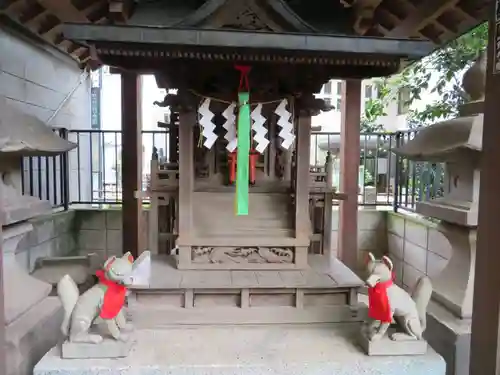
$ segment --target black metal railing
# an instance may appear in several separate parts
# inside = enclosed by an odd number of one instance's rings
[[[70,152],[69,157],[70,164],[76,173],[72,173],[70,200],[72,204],[121,204],[122,198],[121,174],[122,170],[121,158],[122,152],[122,135],[120,130],[74,130],[69,132],[69,139],[80,146],[76,149]],[[143,190],[146,189],[150,174],[149,165],[154,146],[161,156],[168,154],[168,132],[160,131],[142,131],[142,176]]]
[[[67,208],[72,204],[121,204],[122,198],[121,173],[122,135],[120,130],[77,130],[55,129],[62,137],[78,144],[77,148],[65,155],[53,157],[31,157],[23,159],[23,193],[50,200],[54,206]],[[442,164],[423,162],[413,162],[394,154],[393,150],[407,142],[415,136],[416,131],[401,131],[382,133],[364,133],[360,135],[359,188],[358,203],[365,206],[391,206],[395,209],[413,210],[418,201],[443,196],[444,169]],[[342,175],[340,171],[340,133],[324,133],[314,132],[311,137],[311,168],[321,167],[325,165],[328,152],[333,157],[333,187],[339,192]],[[149,163],[154,147],[161,159],[169,158],[169,135],[167,131],[142,131],[143,189],[145,189],[150,176]]]
[[[411,211],[415,209],[416,202],[442,196],[444,180],[444,167],[442,163],[415,162],[396,155],[392,150],[403,145],[414,137],[418,130],[396,132],[364,133],[360,135],[359,189],[358,204],[365,206],[393,206],[394,210],[402,209]],[[311,164],[316,167],[324,166],[328,151],[333,158],[333,186],[337,191],[341,191],[340,182],[342,177],[339,158],[341,143],[340,133],[329,133],[313,132],[311,142]]]
[[[412,212],[415,208],[417,202],[442,197],[444,192],[445,176],[445,170],[444,163],[422,162],[411,161],[402,157],[396,157],[396,167],[394,195],[394,212],[401,208]],[[419,130],[396,132],[396,147],[402,146],[414,137]]]
[[[50,201],[54,208],[61,208],[67,209],[70,203],[69,192],[69,184],[70,179],[68,175],[69,170],[68,157],[67,153],[56,156],[41,156],[23,157],[21,164],[21,179],[22,193],[28,195],[40,198],[41,199]],[[63,128],[54,128],[53,131],[64,139],[68,139],[68,130]]]

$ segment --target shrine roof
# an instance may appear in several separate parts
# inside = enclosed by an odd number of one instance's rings
[[[73,39],[63,33],[63,23],[78,23],[86,25],[102,25],[123,24],[138,27],[159,26],[163,27],[186,28],[244,29],[254,31],[265,31],[280,34],[296,33],[303,34],[302,39],[314,40],[317,44],[324,35],[362,36],[396,38],[412,38],[430,41],[437,47],[453,39],[486,20],[487,7],[493,0],[248,0],[244,1],[232,0],[22,0],[4,0],[0,6],[0,24],[17,29],[29,36],[53,45],[82,63],[91,61],[91,47],[85,43]],[[311,39],[311,34],[316,34],[319,38]],[[362,45],[363,41],[354,43]]]
[[[434,47],[432,43],[424,41],[374,37],[361,38],[353,36],[267,32],[242,31],[234,30],[206,30],[181,28],[107,25],[92,25],[66,24],[63,28],[64,35],[73,41],[103,43],[107,42],[147,44],[186,47],[218,47],[222,49],[237,50],[253,49],[279,51],[310,52],[320,52],[322,57],[327,57],[327,53],[332,53],[386,55],[412,59],[420,58],[430,53]]]

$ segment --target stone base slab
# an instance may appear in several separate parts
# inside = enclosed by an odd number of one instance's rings
[[[82,343],[73,343],[66,340],[62,345],[61,353],[63,358],[68,359],[91,359],[114,358],[122,358],[128,356],[135,342],[134,337],[130,337],[129,341],[124,342],[115,340],[107,337],[100,344]]]
[[[417,340],[409,338],[408,340],[400,340],[396,341],[390,339],[389,335],[396,331],[392,330],[381,339],[373,341],[369,341],[366,335],[361,331],[358,336],[360,345],[368,356],[406,356],[425,355],[428,350],[428,343],[424,340]]]
[[[435,302],[431,301],[428,309],[427,320],[427,328],[424,334],[429,343],[445,360],[447,364],[447,375],[469,375],[470,342],[471,334],[471,319],[459,319],[445,308]]]
[[[163,330],[136,330],[137,343],[127,358],[115,359],[61,359],[59,348],[53,348],[35,367],[33,375],[157,375],[161,374],[180,375],[332,375],[364,375],[368,374],[401,375],[445,375],[445,361],[430,348],[425,355],[392,357],[366,356],[356,344],[356,336],[360,328],[359,324],[313,325],[253,326],[188,326],[183,328],[176,326]]]
[[[61,305],[57,297],[47,297],[8,325],[6,328],[6,347],[7,375],[32,375],[33,367],[44,355],[48,351],[57,343],[60,338],[60,325],[63,318],[63,313]]]

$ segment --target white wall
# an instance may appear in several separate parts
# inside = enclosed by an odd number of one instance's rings
[[[164,131],[157,126],[158,121],[165,121],[165,115],[167,109],[152,105],[154,101],[162,101],[166,91],[157,87],[155,79],[153,75],[144,75],[142,78],[142,95],[141,99],[142,111],[142,129],[147,132],[142,136],[143,144],[143,174],[149,173],[151,157],[153,146],[160,147],[165,149],[166,138],[157,134],[146,133],[149,131]],[[121,82],[120,75],[112,74],[107,71],[103,75],[101,98],[101,125],[103,130],[121,130]],[[121,178],[115,173],[116,158],[121,159],[121,136],[118,134],[106,134],[104,142],[106,144],[104,158],[103,179],[106,183],[113,183]]]
[[[50,118],[67,95],[78,85],[82,72],[75,62],[55,49],[47,46],[38,45],[4,29],[0,29],[0,96],[6,97],[8,103],[27,113],[35,116],[45,122]],[[90,125],[90,80],[85,80],[78,87],[72,96],[51,122],[50,126],[72,129],[88,129]],[[75,163],[70,163],[70,192],[76,191],[78,182],[77,173],[78,167],[82,177],[89,177],[89,162],[88,158],[83,157],[79,166]],[[36,172],[33,178],[35,193],[38,194],[38,175]],[[42,177],[42,195],[45,199],[45,188],[47,181]],[[83,178],[80,184],[84,186],[89,183],[89,178]],[[40,170],[45,171],[45,162],[43,157]],[[48,170],[54,169],[51,162]],[[36,159],[33,167],[38,168]],[[49,198],[53,198],[53,191],[51,191]],[[57,163],[56,171],[61,167]],[[61,195],[58,190],[59,200]],[[51,180],[49,186],[53,185]]]
[[[329,86],[331,86],[331,93],[329,94],[324,85],[320,93],[316,95],[318,98],[329,99],[331,100],[331,104],[336,107],[334,110],[328,112],[324,112],[312,118],[312,126],[322,126],[322,132],[340,132],[341,126],[341,113],[340,102],[341,96],[339,91],[340,87],[340,80],[331,80]],[[377,121],[383,126],[385,130],[391,132],[406,129],[406,116],[398,114],[398,102],[395,100],[388,105],[386,109],[387,116],[382,117]],[[376,98],[377,93],[372,80],[365,80],[362,82],[361,95],[361,112],[364,113],[366,101],[370,98]],[[372,87],[371,93],[366,91],[368,85]]]

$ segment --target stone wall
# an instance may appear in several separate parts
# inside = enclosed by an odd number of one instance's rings
[[[360,207],[358,211],[358,268],[359,270],[363,268],[367,252],[371,252],[379,256],[384,255],[387,251],[387,241],[386,211],[368,207]],[[334,253],[337,253],[338,243],[339,213],[338,207],[334,207],[332,221],[332,248]]]
[[[82,209],[76,210],[75,226],[75,230],[77,234],[77,245],[80,255],[85,255],[89,253],[96,253],[102,261],[110,256],[121,254],[122,244],[122,213],[120,209],[111,208],[102,210],[94,209]],[[359,262],[360,268],[368,250],[379,255],[386,253],[387,243],[385,212],[369,208],[365,209],[361,208],[358,213],[358,230]],[[338,209],[334,209],[332,217],[332,247],[334,252],[337,251],[339,214]],[[143,242],[146,248],[148,247],[147,240],[148,211],[143,211],[143,217],[144,227],[142,232],[143,236]]]
[[[412,216],[388,212],[387,219],[388,252],[395,265],[396,275],[397,281],[404,287],[408,289],[413,287],[420,276],[424,275],[428,275],[431,279],[440,273],[446,265],[451,255],[451,247],[448,241],[441,232],[436,229],[437,224],[427,220]]]
[[[55,49],[30,40],[0,26],[0,84],[0,97],[6,98],[7,102],[26,113],[30,114],[45,122],[54,114],[65,98],[69,94],[76,88],[73,94],[49,124],[50,126],[71,129],[90,129],[90,79],[83,79],[82,72],[76,62]],[[80,151],[80,162],[77,164],[76,150],[71,152],[70,163],[71,176],[70,181],[70,192],[76,192],[81,185],[81,192],[90,192],[90,166],[89,147],[83,147]],[[39,184],[37,170],[42,170],[41,191],[43,198],[46,194],[45,161],[43,157],[39,166],[37,157],[33,161],[33,186],[35,195],[38,195]],[[56,173],[57,182],[55,186],[60,187],[60,174]],[[30,178],[25,167],[25,182]],[[54,166],[49,162],[49,171],[53,172]],[[78,181],[78,168],[83,177]],[[56,172],[60,169],[60,163],[56,163]],[[48,181],[52,191],[52,176]],[[60,201],[61,194],[59,190],[58,195]],[[81,197],[82,200],[91,197]]]
[[[448,263],[452,254],[452,250],[449,240],[439,231],[437,223],[414,216],[398,214],[393,212],[387,212],[388,252],[394,263],[397,282],[406,289],[411,290],[420,276],[427,275],[433,280],[438,276]],[[471,323],[470,319],[460,319],[454,315],[445,307],[432,300],[428,309],[426,338],[430,344],[445,360],[447,364],[447,375],[469,375],[469,359]],[[467,274],[462,276],[467,279]]]
[[[20,242],[16,251],[16,259],[18,263],[29,272],[32,272],[36,261],[39,257],[60,256],[70,255],[76,251],[76,247],[74,225],[75,211],[65,211],[42,216],[29,220],[33,226],[33,230],[24,237]]]
[[[75,221],[75,232],[77,235],[77,246],[79,255],[86,255],[94,252],[97,256],[96,262],[100,261],[101,263],[109,257],[113,255],[122,255],[122,212],[120,208],[110,208],[108,209],[81,209],[75,210],[76,214]],[[142,232],[143,236],[143,242],[146,248],[148,247],[147,240],[147,223],[148,211],[143,211],[143,216],[144,224]]]

